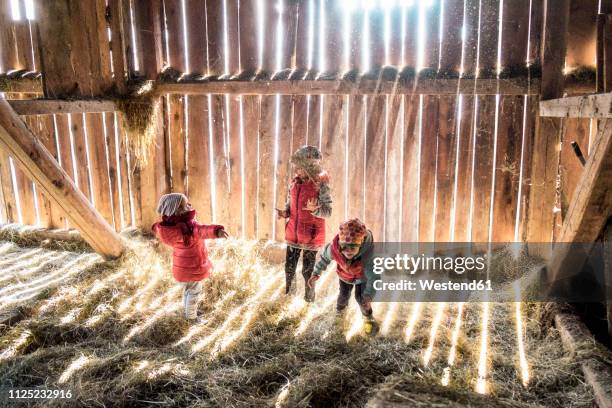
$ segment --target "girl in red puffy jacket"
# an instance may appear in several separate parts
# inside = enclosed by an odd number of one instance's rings
[[[302,274],[306,283],[310,277],[314,268],[317,251],[322,248],[325,242],[325,219],[331,215],[332,207],[332,202],[329,184],[329,176],[320,168],[321,153],[315,146],[303,146],[292,155],[291,161],[295,169],[295,175],[290,184],[285,209],[277,209],[278,217],[286,219],[285,237],[287,245],[285,272],[286,278],[286,293],[293,293],[295,288],[293,284],[297,265],[301,253],[303,253],[302,268]],[[312,302],[315,298],[315,289],[305,284],[305,301]]]
[[[173,247],[173,257],[172,270],[174,278],[183,286],[183,302],[185,317],[190,320],[196,320],[198,299],[202,289],[201,281],[209,275],[213,265],[208,258],[207,250],[204,239],[217,238],[227,238],[228,236],[222,225],[206,225],[200,224],[195,220],[196,212],[191,206],[184,194],[172,193],[161,196],[156,212],[162,215],[162,221],[154,224],[152,230],[162,243]]]

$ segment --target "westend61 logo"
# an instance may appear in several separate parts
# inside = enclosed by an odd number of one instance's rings
[[[486,269],[486,254],[482,256],[468,256],[464,257],[460,256],[455,257],[449,256],[426,256],[424,253],[419,256],[412,256],[408,254],[396,254],[395,256],[379,257],[373,257],[372,262],[373,272],[379,275],[387,271],[402,271],[407,272],[412,275],[419,271],[435,271],[454,272],[459,275],[471,271],[476,271],[480,272]]]

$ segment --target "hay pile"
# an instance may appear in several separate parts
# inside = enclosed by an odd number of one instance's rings
[[[285,297],[282,265],[269,265],[262,254],[266,245],[251,241],[229,240],[210,248],[216,272],[205,283],[200,312],[209,320],[190,327],[180,315],[181,295],[170,275],[168,250],[136,238],[131,252],[119,260],[106,263],[94,255],[88,264],[63,282],[42,289],[38,295],[19,304],[23,311],[19,321],[0,331],[0,382],[6,387],[39,387],[72,389],[73,400],[40,401],[39,406],[208,406],[237,407],[268,406],[364,406],[380,389],[399,389],[391,393],[414,406],[431,406],[432,402],[478,406],[530,405],[591,407],[593,396],[581,377],[577,362],[563,354],[559,336],[553,329],[540,336],[536,305],[523,305],[523,313],[527,314],[525,345],[531,376],[528,387],[522,386],[517,359],[517,343],[512,304],[491,304],[489,332],[488,396],[474,394],[481,329],[481,304],[465,304],[461,331],[457,343],[455,364],[450,369],[449,386],[439,385],[447,363],[457,305],[446,305],[428,367],[423,365],[423,352],[428,346],[430,329],[438,305],[423,305],[409,343],[405,339],[405,332],[414,304],[375,304],[375,315],[381,323],[389,315],[384,332],[372,340],[361,336],[355,302],[344,320],[336,318],[333,310],[337,284],[333,274],[322,276],[315,305],[308,307],[301,300]],[[1,291],[64,267],[67,259],[36,271],[42,262],[34,258],[15,268],[21,272],[0,283]],[[5,269],[24,261],[22,249],[11,243],[0,243]],[[48,257],[62,255],[61,251],[40,250]],[[71,253],[75,260],[93,254]]]

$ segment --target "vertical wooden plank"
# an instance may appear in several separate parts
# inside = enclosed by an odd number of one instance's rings
[[[257,205],[258,177],[258,149],[259,129],[260,107],[260,101],[258,96],[245,95],[241,97],[243,101],[244,137],[244,164],[245,188],[244,201],[246,216],[244,223],[245,236],[249,239],[257,238],[257,223],[259,210]]]
[[[528,62],[529,66],[534,66],[541,70],[541,50],[543,26],[543,5],[545,0],[532,0],[530,12],[530,22],[529,39]]]
[[[0,7],[0,63],[1,67],[0,72],[7,72],[16,69],[22,69],[19,65],[19,53],[17,49],[16,35],[12,19],[10,8],[10,0],[0,0]]]
[[[185,107],[184,103],[185,97],[184,95],[173,94],[165,96],[168,115],[167,119],[168,137],[172,170],[172,176],[171,187],[173,192],[184,193],[187,191],[187,154],[186,149],[187,137],[185,125]]]
[[[464,0],[446,0],[443,5],[444,9],[444,22],[442,38],[440,46],[440,70],[444,73],[459,73],[460,69],[462,48],[461,28],[463,23],[464,9]]]
[[[419,207],[419,242],[433,242],[435,235],[435,191],[436,169],[437,147],[437,139],[439,124],[439,98],[435,96],[424,95],[423,100],[422,117],[420,160]]]
[[[440,49],[440,42],[439,40],[441,0],[434,0],[432,5],[429,7],[421,6],[425,8],[420,12],[424,13],[425,30],[424,49],[425,49],[423,63],[423,68],[429,68],[437,71],[439,65]]]
[[[350,13],[350,45],[349,68],[358,71],[358,72],[363,71],[364,64],[363,63],[363,48],[364,22],[367,14],[360,8],[357,9]]]
[[[567,51],[565,61],[566,67],[570,69],[580,67],[595,67],[596,55],[596,48],[597,28],[595,23],[597,19],[599,0],[570,0],[570,20],[568,26],[568,38]]]
[[[147,79],[155,79],[163,66],[165,57],[163,53],[162,41],[163,19],[162,0],[132,0],[136,38],[134,39],[136,43],[140,74]],[[133,51],[130,44],[126,44],[126,48],[129,60],[129,54]]]
[[[109,184],[111,198],[111,202],[113,207],[113,221],[112,225],[120,229],[123,221],[122,215],[122,211],[120,203],[120,197],[121,191],[119,174],[120,170],[118,157],[119,155],[120,144],[118,139],[119,133],[118,128],[120,124],[115,121],[120,118],[112,113],[103,113],[103,117],[106,128],[104,133],[108,143],[108,162]]]
[[[306,144],[317,146],[320,144],[321,132],[321,101],[322,97],[319,95],[309,95],[307,98],[308,107],[307,105],[307,125]]]
[[[499,110],[499,120],[497,140],[497,159],[495,171],[495,189],[493,207],[493,214],[492,239],[496,242],[513,242],[514,238],[519,184],[521,145],[523,134],[523,111],[524,105],[522,96],[505,96],[501,98]]]
[[[402,66],[415,68],[417,64],[418,30],[418,7],[408,7],[404,6],[401,10],[405,29],[402,47],[403,47],[402,56]],[[418,98],[416,98],[417,102],[418,104]]]
[[[499,31],[499,2],[496,0],[484,0],[481,2],[480,15],[480,26],[479,73],[479,77],[488,78],[496,78]],[[482,101],[487,102],[486,99]]]
[[[208,74],[213,75],[222,75],[224,72],[224,53],[223,32],[224,28],[223,5],[223,1],[213,0],[206,0],[206,8],[207,16],[206,20],[207,24],[207,28]]]
[[[59,157],[61,166],[74,181],[75,179],[72,151],[69,120],[68,118],[68,114],[55,114],[56,133],[57,143],[59,147]]]
[[[107,155],[107,145],[105,135],[105,130],[103,126],[102,113],[85,113],[85,119],[86,133],[90,156],[90,162],[92,177],[93,202],[95,203],[95,207],[110,225],[114,225],[113,212],[111,204],[110,189],[110,183],[108,175]],[[120,229],[121,225],[115,225],[116,230]]]
[[[253,74],[256,72],[259,65],[258,56],[258,40],[257,11],[257,0],[241,0],[239,4],[240,52],[241,71]]]
[[[385,181],[386,185],[385,192],[385,241],[394,242],[400,242],[402,200],[402,179],[401,175],[403,171],[402,150],[403,127],[405,126],[404,119],[404,112],[401,95],[390,95],[386,97],[386,160]],[[394,60],[397,64],[398,59]]]
[[[419,129],[421,125],[419,122],[421,114],[420,105],[421,96],[417,95],[406,95],[404,103],[404,126],[402,134],[403,140],[403,158],[402,181],[402,215],[401,242],[418,242],[419,238],[419,196],[420,136]]]
[[[345,205],[346,195],[345,187],[349,181],[345,179],[346,135],[346,124],[345,101],[343,96],[327,95],[324,100],[324,108],[323,125],[323,135],[321,149],[323,158],[322,163],[324,168],[330,175],[330,187],[332,195],[333,205],[332,213],[331,217],[327,220],[326,239],[330,241],[337,232],[336,228],[345,219]]]
[[[457,131],[456,127],[457,97],[440,96],[439,101],[439,129],[437,137],[436,192],[435,235],[435,241],[440,242],[450,242],[450,226],[452,215],[452,210],[455,174],[456,154],[456,143]]]
[[[311,50],[310,43],[316,44],[316,37],[311,36],[311,26],[312,19],[316,17],[315,10],[311,5],[313,0],[297,0],[296,2],[298,14],[296,32],[296,46],[295,50],[296,54],[296,68],[304,70],[311,68],[311,63],[309,59],[309,55]],[[317,35],[316,30],[312,34]]]
[[[129,9],[130,0],[109,0],[108,5],[109,27],[111,32],[110,45],[110,50],[112,53],[112,58],[111,63],[113,71],[115,88],[117,93],[122,94],[126,92],[126,82],[128,75],[128,68],[126,51],[131,51],[129,47],[129,40],[131,37],[132,30],[125,30],[130,27],[131,17],[131,13],[126,13]]]
[[[472,242],[488,242],[489,237],[489,233],[491,202],[491,189],[493,173],[493,168],[495,112],[496,96],[488,95],[475,96],[478,98],[478,113],[475,143],[475,148],[473,193],[473,213],[471,231]]]
[[[231,217],[231,223],[228,230],[234,235],[243,237],[242,187],[242,160],[242,152],[240,120],[240,103],[238,95],[225,95],[224,102],[226,106],[226,124],[228,143],[228,159],[227,159],[229,175],[229,195],[226,205],[229,209]]]
[[[208,223],[212,221],[212,183],[210,171],[210,144],[208,120],[209,116],[208,96],[186,96],[188,109],[187,114],[187,129],[189,137],[189,148],[187,166],[187,172],[189,180],[187,193],[193,206],[197,209],[200,222]],[[198,73],[207,73],[207,52],[206,45],[207,33],[201,22],[206,21],[206,4],[201,1],[190,0],[186,2],[188,13],[186,12],[188,36],[188,52],[191,72]]]
[[[169,60],[169,65],[181,73],[186,72],[187,68],[186,52],[184,39],[183,20],[182,15],[183,13],[181,0],[163,0],[167,29],[165,33],[167,36],[166,43],[167,41]]]
[[[363,101],[368,97],[364,96],[349,96],[348,160],[349,187],[348,208],[348,218],[352,218],[356,217],[365,220],[365,213],[366,191],[364,187],[366,179],[366,159],[365,155],[366,143],[366,105]],[[330,229],[335,230],[338,226],[330,224]]]
[[[523,96],[508,96],[500,95],[495,176],[495,189],[493,203],[493,214],[492,239],[497,242],[513,242],[515,237],[516,212],[518,208],[518,197],[520,170],[520,159],[523,134]],[[504,71],[511,72],[524,67],[528,51],[526,46],[529,34],[529,0],[520,0],[515,2],[504,2],[502,11],[501,51],[500,60]]]
[[[454,230],[450,237],[453,242],[468,242],[470,237],[470,209],[472,185],[472,160],[474,152],[474,105],[475,97],[470,95],[463,95],[461,102],[462,107],[461,111],[460,126],[457,137],[459,153],[456,165],[456,181],[455,205],[455,221],[453,226]]]
[[[123,217],[124,223],[121,228],[132,226],[133,222],[131,209],[132,205],[132,198],[130,194],[130,170],[127,157],[128,154],[127,135],[125,131],[122,127],[118,127],[118,138],[120,142],[119,157],[119,161],[118,165],[120,166],[121,174],[121,192],[123,207]]]
[[[19,202],[22,218],[22,223],[25,225],[37,225],[36,208],[34,198],[33,185],[31,181],[15,162],[14,170],[15,168],[15,178],[19,196]]]
[[[18,222],[18,216],[16,198],[13,186],[10,167],[9,155],[4,150],[0,150],[0,186],[2,190],[3,206],[3,213],[7,222],[14,223]]]
[[[277,96],[279,105],[278,116],[278,130],[276,150],[277,151],[276,170],[276,182],[275,186],[276,194],[275,208],[284,208],[286,200],[287,190],[292,174],[290,160],[292,152],[291,150],[292,134],[292,111],[291,96],[284,96]],[[273,239],[280,240],[284,238],[285,220],[276,220],[275,234]]]
[[[227,33],[227,44],[225,45],[228,55],[226,56],[227,66],[226,73],[232,75],[237,74],[240,70],[240,45],[239,22],[239,0],[223,0],[225,5],[226,10],[225,29]]]
[[[77,171],[76,176],[78,187],[88,199],[91,203],[91,195],[89,173],[89,162],[87,152],[87,142],[84,127],[84,114],[69,114],[69,120],[71,124],[70,132],[71,132],[73,147],[73,153]]]
[[[558,171],[559,155],[558,148],[560,133],[561,119],[555,118],[539,118],[534,141],[533,164],[531,175],[532,181],[530,191],[528,225],[528,242],[549,242],[551,238],[551,228],[553,224],[553,209],[555,205],[556,197],[555,184]],[[544,25],[541,50],[542,56],[542,66],[541,99],[545,100],[559,97],[562,93],[564,82],[563,69],[567,40],[567,29],[569,17],[569,0],[559,0],[553,4],[549,2],[544,3],[545,10]],[[542,253],[546,258],[550,253]]]
[[[381,8],[369,9],[368,15],[369,29],[369,50],[370,56],[369,71],[375,71],[380,68],[385,64],[384,30],[384,14]]]
[[[257,221],[257,234],[259,239],[272,239],[272,228],[274,205],[272,198],[273,194],[274,158],[274,126],[275,96],[261,96],[261,106],[259,126],[259,140],[258,149],[259,153],[258,162],[258,198]]]
[[[388,50],[386,51],[385,62],[386,65],[394,66],[401,70],[403,65],[402,56],[402,43],[404,39],[402,37],[402,17],[404,17],[400,6],[393,5],[395,6],[386,10],[385,11],[385,31],[389,36],[389,41]]]
[[[343,71],[344,44],[342,36],[343,18],[343,8],[338,5],[336,1],[332,0],[322,0],[323,14],[325,21],[320,23],[324,26],[324,41],[325,51],[321,54],[325,55],[325,63],[321,70],[334,75]]]
[[[476,76],[476,69],[478,49],[478,30],[480,10],[480,0],[466,0],[464,14],[464,19],[463,26],[465,31],[465,35],[463,43],[463,76],[472,78]]]
[[[384,240],[385,219],[384,208],[384,199],[385,165],[384,161],[385,149],[385,96],[367,96],[367,105],[366,142],[366,161],[365,166],[366,170],[365,192],[366,190],[365,215],[365,220],[363,220],[372,232],[375,240]]]
[[[536,130],[536,124],[538,119],[537,115],[539,107],[539,98],[536,96],[530,96],[526,98],[527,109],[525,122],[524,139],[522,143],[523,154],[522,177],[521,187],[519,217],[519,228],[518,232],[519,240],[523,241],[527,241],[529,208],[531,204],[529,200],[530,196],[530,191],[532,183],[532,172],[535,147],[534,142]]]
[[[185,0],[186,14],[186,25],[188,42],[186,46],[186,51],[189,61],[189,73],[193,73],[202,74],[206,73],[207,68],[206,31],[205,27],[206,17],[206,13],[205,2],[201,0]],[[200,102],[196,102],[199,108],[203,107]]]

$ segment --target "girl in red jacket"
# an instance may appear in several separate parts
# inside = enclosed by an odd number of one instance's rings
[[[290,184],[286,204],[283,210],[277,209],[277,217],[287,219],[285,233],[287,247],[285,271],[286,279],[286,293],[293,293],[295,289],[293,283],[297,265],[301,252],[303,252],[302,273],[306,283],[311,276],[314,266],[317,251],[322,248],[325,242],[325,219],[331,215],[332,207],[332,202],[329,184],[329,176],[320,168],[321,153],[315,146],[303,146],[292,155],[291,161],[295,169],[295,175]],[[305,284],[305,294],[304,299],[308,302],[313,302],[315,298],[315,289]]]
[[[174,278],[183,286],[183,305],[186,318],[193,321],[197,320],[197,309],[198,299],[202,289],[201,281],[209,275],[213,265],[208,258],[207,249],[203,239],[220,238],[227,238],[228,234],[224,231],[224,227],[220,225],[206,225],[200,224],[195,220],[196,212],[191,206],[184,194],[172,193],[161,196],[156,212],[162,215],[162,221],[154,224],[152,230],[162,243],[173,247],[173,257],[172,270]]]

